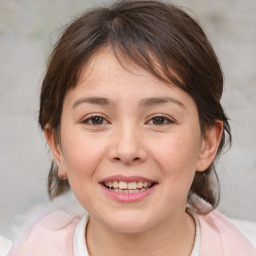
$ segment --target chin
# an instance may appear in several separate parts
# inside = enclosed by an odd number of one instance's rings
[[[150,222],[152,226],[152,220],[149,222],[145,216],[144,217],[140,215],[136,214],[131,214],[127,213],[122,215],[122,214],[117,216],[113,215],[113,219],[112,217],[111,222],[108,223],[108,226],[113,230],[120,233],[130,233],[128,234],[136,233],[140,233],[145,231],[150,228],[149,225]]]

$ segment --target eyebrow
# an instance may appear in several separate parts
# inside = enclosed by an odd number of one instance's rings
[[[140,101],[139,105],[142,106],[150,106],[166,103],[173,103],[183,108],[185,108],[185,105],[180,101],[171,97],[154,97],[152,98],[145,98]]]
[[[76,101],[75,102],[72,106],[72,108],[74,108],[83,103],[88,103],[98,105],[113,105],[114,103],[110,100],[106,98],[98,97],[88,97],[84,98],[85,97],[81,98]]]
[[[153,97],[151,98],[145,98],[140,100],[139,105],[140,106],[152,106],[167,103],[173,103],[183,108],[185,108],[185,105],[181,102],[171,97]],[[97,97],[85,97],[78,99],[72,106],[72,108],[75,108],[80,105],[84,103],[86,103],[98,105],[104,105],[102,106],[111,105],[115,105],[115,103],[111,100],[107,98]]]

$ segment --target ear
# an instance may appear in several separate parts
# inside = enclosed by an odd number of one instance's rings
[[[51,150],[53,157],[55,161],[58,166],[58,175],[61,179],[65,179],[67,177],[67,173],[66,168],[64,163],[64,159],[63,154],[61,148],[60,142],[57,142],[56,140],[56,136],[55,136],[53,131],[48,124],[47,124],[44,129],[44,133],[47,143]]]
[[[205,133],[204,138],[203,137],[201,148],[197,162],[196,168],[197,171],[201,172],[206,170],[214,160],[217,153],[220,142],[222,137],[223,129],[223,122],[218,120],[217,120],[215,125],[209,127]]]

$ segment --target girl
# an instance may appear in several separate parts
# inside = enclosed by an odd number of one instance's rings
[[[58,197],[70,189],[84,210],[66,198],[66,204],[52,208],[44,212],[33,223],[19,243],[14,246],[9,255],[72,255],[76,256],[97,255],[176,255],[208,256],[237,255],[256,255],[256,251],[251,242],[228,220],[215,209],[219,203],[218,180],[214,167],[214,163],[225,145],[231,141],[230,125],[220,103],[223,89],[223,76],[218,60],[210,44],[198,23],[177,7],[157,1],[117,1],[108,8],[96,8],[85,13],[68,26],[54,48],[42,86],[40,104],[39,123],[44,133],[54,159],[50,168],[48,190],[51,199]]]

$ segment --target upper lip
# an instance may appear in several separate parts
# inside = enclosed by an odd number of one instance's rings
[[[146,182],[156,183],[156,181],[151,179],[140,176],[130,176],[116,175],[112,175],[114,176],[109,176],[101,180],[100,179],[100,183],[102,183],[112,181],[117,181],[132,182],[136,181],[137,182],[141,181]]]

